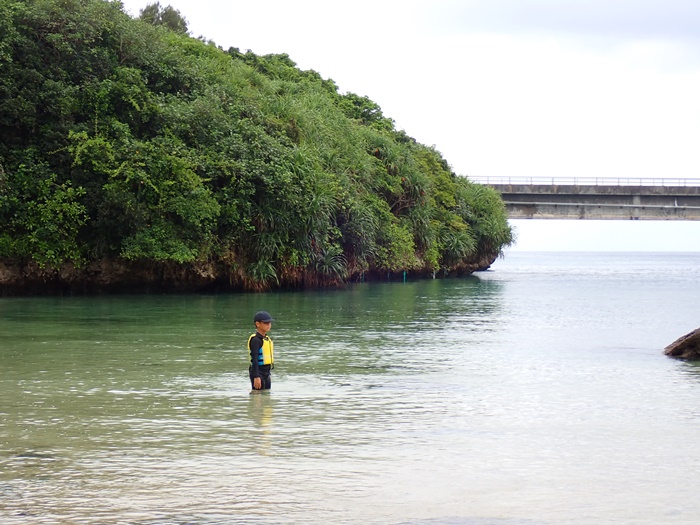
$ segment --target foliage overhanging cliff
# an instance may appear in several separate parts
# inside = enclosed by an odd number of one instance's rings
[[[215,279],[224,279],[231,287],[256,290],[279,286],[333,285],[358,276],[407,270],[419,272],[466,272],[491,263],[512,240],[504,206],[497,192],[455,175],[437,150],[421,144],[397,129],[372,100],[351,93],[340,94],[336,85],[315,72],[299,70],[287,55],[260,56],[228,49],[127,16],[120,3],[103,0],[0,0],[0,259],[45,269],[82,268],[106,260],[164,268],[213,267]]]

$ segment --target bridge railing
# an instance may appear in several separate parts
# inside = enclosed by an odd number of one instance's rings
[[[557,185],[588,186],[646,186],[667,187],[700,186],[700,178],[623,178],[601,177],[470,177],[467,178],[473,182],[480,184],[491,185]]]

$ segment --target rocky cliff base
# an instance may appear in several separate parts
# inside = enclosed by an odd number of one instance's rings
[[[26,263],[10,260],[0,260],[0,296],[17,295],[72,295],[114,293],[177,293],[231,291],[264,291],[270,289],[297,289],[321,287],[341,287],[345,282],[403,280],[403,272],[393,273],[374,271],[353,274],[345,281],[325,278],[305,272],[290,273],[280,276],[280,281],[263,285],[247,281],[243,273],[221,263],[214,262],[187,264],[129,261],[121,259],[102,259],[79,267],[69,264],[57,268],[41,267],[33,262]],[[407,272],[407,278],[457,277],[488,269],[496,258],[495,256],[463,264],[449,272],[413,271]]]

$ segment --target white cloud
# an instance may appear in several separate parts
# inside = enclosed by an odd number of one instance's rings
[[[432,20],[442,27],[448,27],[455,31],[481,32],[515,34],[547,34],[559,36],[592,38],[608,40],[630,39],[637,40],[662,39],[673,40],[695,40],[699,38],[697,23],[700,18],[700,4],[693,0],[436,0]]]

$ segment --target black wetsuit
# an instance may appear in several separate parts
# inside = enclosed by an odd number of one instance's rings
[[[249,341],[250,352],[250,358],[249,375],[252,387],[254,388],[254,380],[257,376],[261,378],[261,389],[271,389],[271,373],[272,365],[260,365],[258,361],[260,349],[262,348],[264,338],[268,336],[263,336],[257,332]]]

